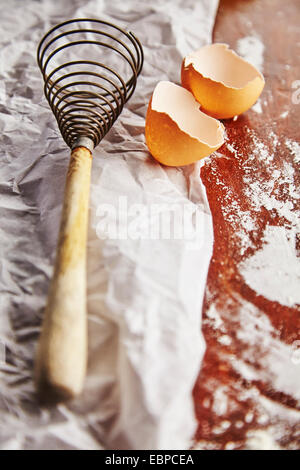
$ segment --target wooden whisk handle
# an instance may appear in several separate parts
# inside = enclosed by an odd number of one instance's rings
[[[66,181],[61,223],[53,278],[50,287],[37,353],[35,367],[35,379],[40,400],[47,403],[63,401],[75,397],[82,389],[86,369],[87,355],[87,326],[86,303],[86,246],[87,236],[89,195],[92,155],[90,151],[84,147],[77,147],[72,151]]]

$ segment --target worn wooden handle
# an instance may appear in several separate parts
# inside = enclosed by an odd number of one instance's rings
[[[83,147],[78,147],[72,151],[66,182],[62,215],[56,259],[53,277],[51,284],[38,347],[35,368],[35,377],[39,397],[42,402],[59,402],[75,397],[82,389],[86,369],[87,355],[86,283],[86,249],[88,218],[88,205],[92,156],[90,151]]]

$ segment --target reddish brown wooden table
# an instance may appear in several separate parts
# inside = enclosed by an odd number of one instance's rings
[[[228,138],[220,153],[208,160],[202,170],[201,175],[206,187],[214,222],[215,245],[209,272],[203,315],[203,331],[208,346],[194,393],[196,411],[199,423],[196,438],[199,447],[205,449],[242,449],[260,446],[267,448],[300,449],[299,394],[300,362],[280,352],[299,344],[300,316],[296,305],[289,307],[260,295],[247,284],[239,269],[239,264],[262,248],[264,232],[267,226],[283,226],[288,232],[292,226],[277,208],[264,203],[264,193],[283,204],[289,201],[292,214],[299,208],[299,201],[292,196],[288,182],[283,180],[284,163],[295,170],[293,175],[295,187],[299,189],[299,165],[295,151],[288,142],[299,142],[299,105],[292,103],[293,82],[300,79],[300,4],[298,0],[283,2],[279,0],[222,0],[220,4],[214,32],[214,42],[226,42],[235,50],[238,39],[247,36],[258,36],[264,45],[264,73],[266,84],[261,100],[262,112],[249,111],[235,120],[225,121]],[[248,197],[257,182],[259,194]],[[245,223],[245,216],[251,219],[250,228]],[[252,199],[256,197],[258,202],[254,208]],[[299,251],[299,232],[296,247]]]

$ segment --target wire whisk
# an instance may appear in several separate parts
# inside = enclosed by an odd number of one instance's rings
[[[108,22],[95,19],[76,19],[67,21],[51,29],[40,42],[37,53],[37,60],[44,79],[44,93],[56,119],[62,136],[66,143],[71,149],[69,169],[67,173],[62,214],[54,272],[48,296],[35,364],[35,378],[40,401],[47,403],[55,403],[69,399],[79,394],[82,389],[86,369],[87,353],[86,276],[86,250],[89,192],[92,157],[92,152],[109,130],[120,114],[124,106],[135,90],[137,78],[141,71],[143,63],[143,52],[141,44],[134,34]]]
[[[90,139],[96,147],[109,130],[122,111],[124,105],[132,95],[136,86],[136,82],[143,65],[143,52],[141,44],[134,34],[108,22],[95,19],[76,19],[67,21],[51,29],[40,42],[37,53],[37,60],[45,82],[44,93],[55,116],[61,133],[67,145],[71,148],[77,146],[79,137]],[[88,46],[88,58],[94,53],[96,61],[85,58],[85,51],[81,46]],[[65,60],[72,56],[77,55],[76,60]],[[103,62],[103,56],[108,58],[107,64]],[[72,53],[68,53],[71,47]],[[104,53],[109,51],[110,55]]]

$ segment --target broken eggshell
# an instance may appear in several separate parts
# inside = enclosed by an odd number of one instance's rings
[[[246,111],[256,102],[262,91],[265,83],[263,75],[251,64],[240,57],[225,44],[214,44],[205,46],[194,52],[186,56],[182,63],[181,78],[182,86],[192,92],[197,101],[201,104],[201,109],[213,117],[221,119],[226,118],[231,118]]]
[[[147,112],[145,130],[146,142],[149,149],[154,158],[165,165],[172,166],[181,166],[190,164],[210,154],[219,148],[224,142],[224,126],[217,120],[201,112],[199,108],[199,104],[190,92],[184,88],[171,82],[166,81],[162,81],[157,84],[149,103]]]

